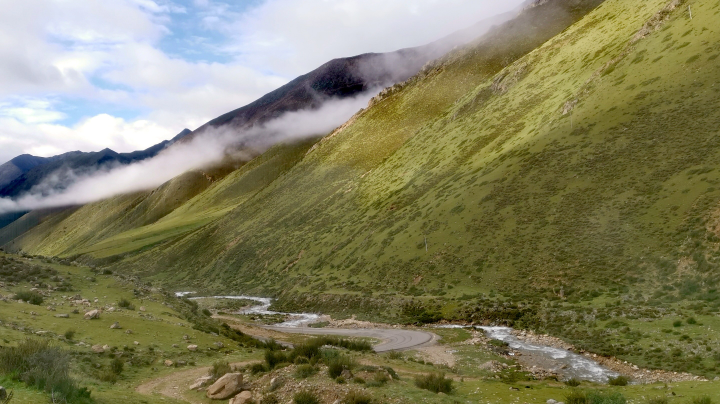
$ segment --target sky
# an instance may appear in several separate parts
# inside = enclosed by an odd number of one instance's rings
[[[0,164],[20,154],[50,156],[73,150],[95,151],[107,148],[122,152],[144,149],[174,136],[185,128],[194,129],[213,118],[250,102],[332,59],[370,52],[384,52],[428,43],[487,18],[516,8],[523,0],[114,0],[0,0]]]

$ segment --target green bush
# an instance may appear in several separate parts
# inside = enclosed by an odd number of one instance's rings
[[[668,404],[669,401],[667,397],[662,396],[658,396],[656,397],[652,397],[648,399],[648,404]]]
[[[453,383],[451,379],[447,379],[444,374],[438,373],[431,373],[431,374],[419,376],[415,377],[415,385],[419,388],[431,391],[435,393],[443,393],[448,394],[452,391],[453,387]]]
[[[701,396],[699,397],[694,397],[692,400],[692,404],[712,404],[712,399],[708,396]]]
[[[211,311],[207,309],[203,309],[202,312],[205,316],[209,317],[213,316],[212,315]]]
[[[629,382],[629,379],[625,376],[621,375],[613,378],[609,378],[608,383],[609,385],[614,386],[627,386]]]
[[[28,303],[35,305],[41,305],[44,300],[43,296],[38,293],[34,291],[22,291],[15,294],[13,298],[15,300],[21,300]]]
[[[305,390],[297,393],[294,395],[293,400],[294,404],[320,404],[320,401],[316,395],[310,391]]]
[[[69,341],[73,340],[74,337],[76,333],[74,330],[70,329],[71,330],[67,330],[64,334],[65,339],[66,339]]]
[[[15,347],[0,347],[0,372],[23,382],[30,386],[54,395],[56,401],[72,403],[91,403],[90,393],[87,389],[78,387],[76,383],[69,375],[69,367],[70,359],[69,354],[57,347],[51,346],[48,341],[42,340],[27,339]]]
[[[265,361],[269,370],[273,369],[278,365],[282,363],[287,363],[288,359],[284,352],[277,351],[273,351],[267,350],[265,353]]]
[[[566,381],[565,380],[565,384],[570,387],[576,387],[580,386],[581,382],[577,379],[576,378],[572,378]]]
[[[265,365],[264,365],[260,363],[255,363],[250,366],[250,370],[251,374],[255,375],[260,373],[264,373],[267,369],[266,369]]]
[[[268,394],[263,397],[260,403],[261,404],[279,404],[280,402],[279,398],[274,394]]]
[[[339,355],[330,358],[324,359],[328,367],[328,375],[334,379],[340,376],[344,370],[350,370],[356,366],[352,358],[343,355]]]
[[[128,300],[124,298],[118,302],[118,306],[125,309],[131,310],[135,310],[135,306]]]
[[[371,397],[361,392],[357,391],[351,391],[342,401],[343,404],[372,404],[373,402]]]
[[[678,320],[677,320],[673,322],[673,327],[681,327],[682,325],[682,321]]]
[[[687,319],[687,324],[692,325],[693,325],[697,324],[697,320],[696,319],[691,317],[692,318]]]
[[[565,396],[565,404],[588,404],[588,399],[586,393],[580,390],[575,389],[571,389]]]
[[[124,363],[121,359],[117,358],[114,358],[111,362],[110,366],[111,370],[114,374],[119,375],[121,374],[124,368]]]
[[[617,392],[612,392],[606,393],[594,391],[587,394],[587,404],[627,404],[627,400],[621,393]]]
[[[295,377],[301,379],[305,379],[314,375],[317,371],[317,369],[313,366],[309,364],[302,364],[297,367],[295,373]]]
[[[385,372],[381,371],[375,373],[372,380],[366,384],[369,387],[381,387],[388,383],[390,380],[390,378]]]
[[[212,368],[209,375],[215,380],[216,380],[225,375],[232,372],[232,369],[227,361],[217,361],[213,363]]]

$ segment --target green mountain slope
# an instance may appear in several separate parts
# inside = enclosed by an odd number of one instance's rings
[[[75,256],[185,287],[272,294],[311,305],[341,297],[381,308],[387,300],[417,296],[470,297],[496,293],[515,298],[577,299],[594,293],[638,292],[644,300],[713,297],[720,274],[715,261],[720,240],[718,145],[720,75],[717,21],[720,6],[712,1],[608,0],[589,13],[600,1],[553,1],[533,9],[484,40],[453,53],[409,81],[388,90],[348,124],[315,145],[283,146],[209,187],[156,222],[112,226],[125,231],[74,240],[58,237],[68,218],[53,224],[51,229],[34,228],[12,246],[34,254]],[[122,198],[85,207],[100,213],[104,203],[119,204]]]

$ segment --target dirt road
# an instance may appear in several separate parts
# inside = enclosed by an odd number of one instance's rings
[[[331,335],[351,337],[366,337],[373,338],[383,341],[374,347],[374,350],[379,353],[383,352],[407,350],[434,344],[438,338],[435,334],[427,332],[421,331],[398,329],[344,329],[322,328],[306,328],[284,327],[267,326],[262,328],[283,333],[288,333],[312,335]]]

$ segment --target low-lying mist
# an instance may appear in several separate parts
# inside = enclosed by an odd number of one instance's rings
[[[306,138],[325,135],[345,122],[366,105],[380,90],[376,89],[351,98],[326,100],[318,109],[289,112],[262,125],[244,129],[219,128],[209,129],[188,143],[176,143],[153,158],[128,165],[103,167],[91,172],[80,173],[69,170],[58,171],[27,193],[15,199],[0,198],[0,214],[14,212],[57,207],[81,205],[123,194],[153,189],[177,176],[189,171],[209,167],[230,155],[235,159],[244,157],[236,151],[249,150],[253,151],[244,158],[250,158],[276,144],[295,141]]]

